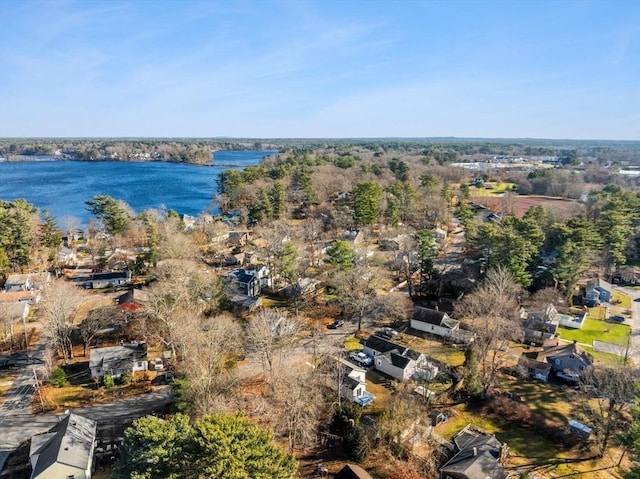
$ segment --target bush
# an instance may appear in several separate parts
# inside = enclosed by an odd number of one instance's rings
[[[125,385],[130,385],[132,381],[133,377],[133,375],[130,371],[126,371],[122,374],[121,378],[122,384]]]
[[[64,387],[67,379],[65,371],[59,366],[53,370],[50,381],[53,386],[60,388]]]
[[[109,389],[114,388],[115,384],[113,376],[109,374],[105,374],[103,378],[103,384],[105,388]]]

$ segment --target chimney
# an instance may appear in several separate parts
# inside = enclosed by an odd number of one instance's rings
[[[473,455],[474,457],[477,456],[477,447],[474,447],[473,450]]]

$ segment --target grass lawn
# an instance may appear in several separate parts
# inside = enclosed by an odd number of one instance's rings
[[[558,452],[555,446],[546,439],[532,431],[507,422],[495,417],[482,416],[472,410],[465,404],[457,405],[452,411],[453,415],[445,422],[437,427],[434,431],[449,441],[464,428],[467,424],[471,423],[495,435],[500,440],[507,443],[511,451],[511,459],[516,463],[547,463],[554,458],[558,457]]]
[[[425,338],[411,334],[403,334],[393,340],[396,343],[405,346],[422,353],[429,357],[433,358],[452,367],[461,366],[464,362],[464,350],[456,348],[452,346],[443,344],[439,341]]]
[[[621,308],[626,309],[631,309],[632,305],[631,298],[627,295],[619,291],[615,290],[612,293],[612,302]]]
[[[543,382],[520,378],[514,378],[506,375],[501,382],[501,388],[505,391],[515,394],[526,404],[533,410],[544,414],[546,418],[551,418],[562,423],[566,422],[571,416],[573,407],[575,394],[573,389]]]
[[[360,343],[359,339],[354,336],[351,336],[345,340],[344,345],[345,349],[350,352],[353,351],[359,351],[363,349],[363,345]]]
[[[630,332],[630,326],[618,324],[610,323],[591,318],[591,312],[585,320],[582,329],[570,329],[562,327],[559,328],[559,337],[562,339],[572,341],[588,345],[592,345],[594,340],[598,340],[615,344],[626,346]]]
[[[470,196],[494,196],[501,195],[507,191],[512,190],[516,183],[499,182],[501,183],[487,182],[484,187],[480,187],[470,186],[469,190],[470,192]]]
[[[507,443],[510,449],[508,461],[512,465],[522,466],[527,465],[540,465],[542,469],[536,470],[540,477],[588,477],[592,479],[609,479],[621,477],[615,474],[615,468],[610,469],[615,463],[611,458],[619,458],[619,451],[615,448],[611,448],[608,454],[601,460],[581,461],[581,457],[575,450],[559,451],[554,444],[531,429],[521,427],[495,417],[486,417],[462,404],[451,410],[452,414],[446,422],[436,427],[435,432],[446,439],[450,440],[469,423],[476,425],[488,432],[496,435],[499,440]]]

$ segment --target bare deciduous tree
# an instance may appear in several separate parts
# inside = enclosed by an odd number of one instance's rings
[[[260,357],[263,367],[266,382],[272,384],[276,370],[280,369],[284,353],[293,343],[301,325],[296,319],[288,316],[286,312],[275,309],[264,309],[251,318],[247,330],[247,338]]]
[[[598,457],[602,457],[605,453],[612,437],[623,429],[629,418],[625,418],[625,413],[636,401],[636,385],[638,378],[638,371],[628,367],[618,366],[620,367],[594,367],[581,383],[582,399],[579,403],[578,412],[593,429],[596,437]]]
[[[275,430],[284,436],[288,438],[289,447],[292,452],[296,447],[313,445],[315,443],[322,411],[322,404],[323,400],[319,386],[316,382],[311,369],[292,368],[285,370],[274,385],[273,397],[276,415]]]
[[[86,293],[70,283],[60,280],[56,280],[46,288],[43,309],[44,313],[43,324],[43,332],[55,347],[66,363],[73,357],[72,342],[71,338],[72,332],[75,327],[74,318],[79,305],[88,298]]]
[[[241,327],[230,316],[221,316],[206,318],[191,316],[192,320],[182,327],[183,333],[179,339],[184,350],[183,360],[180,366],[189,382],[188,389],[196,414],[200,415],[227,409],[233,402],[228,399],[235,394],[235,390],[238,383],[235,373],[234,356],[241,349]]]
[[[78,330],[83,342],[83,355],[87,356],[87,351],[91,342],[96,336],[100,330],[119,322],[123,322],[123,316],[121,311],[112,306],[93,309],[87,313],[87,315],[78,326]]]
[[[518,312],[518,304],[514,296],[519,288],[507,270],[500,268],[489,272],[480,287],[473,293],[465,297],[461,304],[457,308],[457,313],[468,323],[475,334],[475,339],[471,347],[475,362],[479,367],[478,373],[484,395],[496,384],[497,374],[508,357],[510,342],[519,339],[522,334],[522,327]]]

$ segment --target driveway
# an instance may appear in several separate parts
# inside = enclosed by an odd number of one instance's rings
[[[632,301],[632,316],[629,323],[631,327],[631,333],[630,356],[635,364],[640,366],[640,290],[624,287],[614,286],[614,288],[624,293],[630,297]]]

